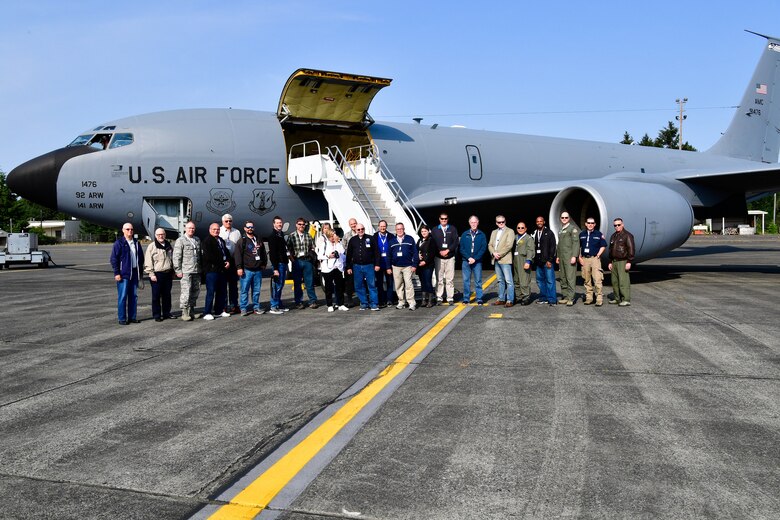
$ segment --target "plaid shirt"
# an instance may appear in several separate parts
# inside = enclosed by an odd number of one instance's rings
[[[314,241],[308,233],[304,233],[301,238],[297,232],[295,232],[288,235],[287,242],[290,253],[296,258],[307,256],[309,252],[314,250]]]

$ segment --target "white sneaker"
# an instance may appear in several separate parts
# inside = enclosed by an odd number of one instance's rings
[[[202,319],[209,321],[215,319],[213,315],[209,314],[205,314]]]
[[[281,309],[272,307],[269,312],[270,314],[279,315],[283,314],[283,312]]]
[[[347,311],[350,309],[344,305],[342,305],[338,307],[338,310],[343,311]]]
[[[405,305],[403,303],[399,303],[396,307],[397,309],[401,310],[405,308]]]
[[[335,306],[328,306],[328,312],[330,313],[335,311],[336,310]]]
[[[416,310],[416,304],[415,306],[414,304],[409,306],[409,310],[412,311]]]
[[[231,315],[231,314],[227,312],[224,312],[220,314],[220,317],[225,318],[232,316]]]

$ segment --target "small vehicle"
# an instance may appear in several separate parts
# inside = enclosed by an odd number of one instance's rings
[[[4,268],[9,268],[13,264],[34,264],[40,267],[48,267],[51,260],[50,254],[46,251],[42,250],[38,250],[38,236],[34,233],[8,233],[5,244],[0,250],[0,269]]]

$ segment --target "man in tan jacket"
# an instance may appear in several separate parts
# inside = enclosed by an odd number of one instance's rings
[[[506,226],[506,218],[502,215],[498,215],[496,218],[497,229],[492,231],[488,244],[488,249],[492,257],[492,262],[495,266],[496,273],[499,283],[499,292],[498,299],[493,305],[503,305],[511,308],[514,304],[514,285],[512,273],[512,254],[515,236],[513,231]]]

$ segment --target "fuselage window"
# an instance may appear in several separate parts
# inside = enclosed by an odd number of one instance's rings
[[[114,138],[110,145],[111,149],[117,148],[129,145],[134,142],[133,134],[129,133],[118,133],[114,135]]]
[[[479,148],[474,145],[467,145],[466,148],[468,160],[469,172],[469,178],[472,180],[482,180],[482,171],[481,154]]]

